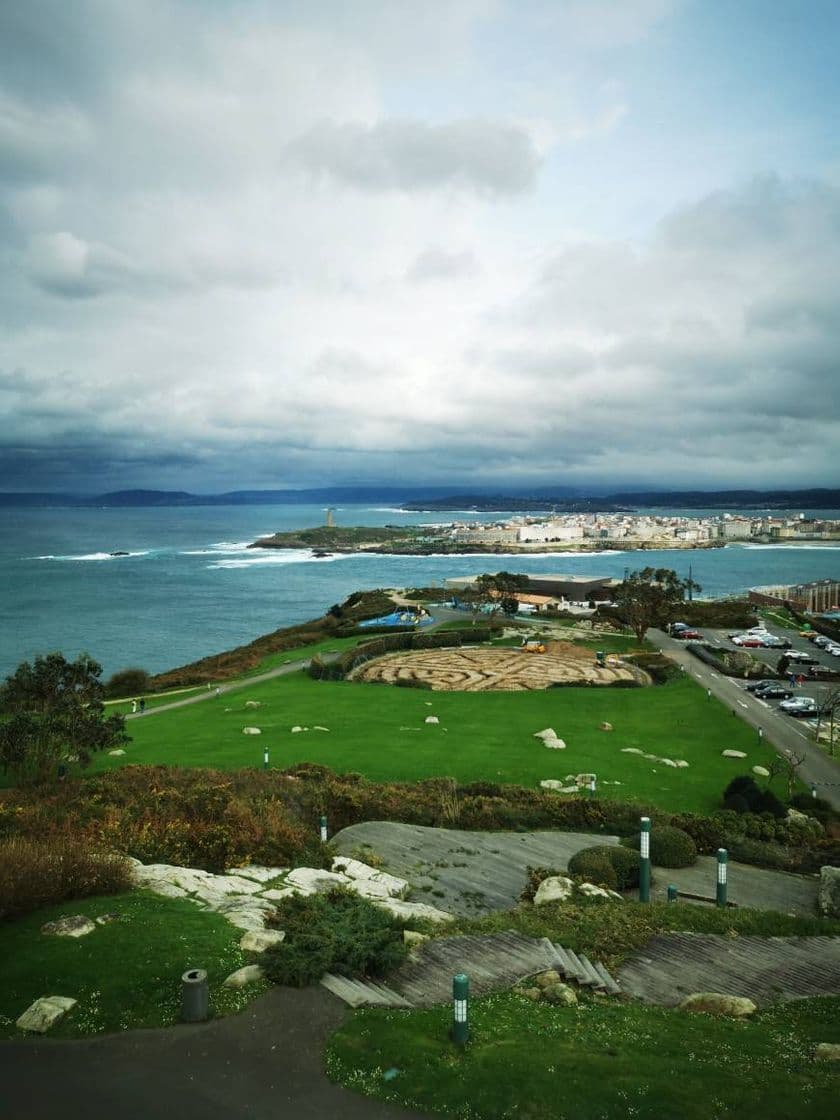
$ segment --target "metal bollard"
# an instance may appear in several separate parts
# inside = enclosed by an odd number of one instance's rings
[[[181,1021],[186,1022],[203,1022],[209,1017],[209,989],[206,969],[189,969],[182,975],[181,1008]]]

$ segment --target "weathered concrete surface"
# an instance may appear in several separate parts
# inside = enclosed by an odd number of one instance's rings
[[[674,1007],[691,992],[712,991],[752,999],[760,1008],[776,1002],[823,995],[840,994],[840,937],[781,938],[731,937],[681,932],[658,935],[625,961],[616,976],[624,992],[650,1003]]]
[[[565,870],[573,853],[592,845],[617,843],[617,837],[554,831],[524,833],[463,831],[387,822],[369,822],[348,827],[332,838],[341,854],[353,854],[367,844],[383,862],[386,869],[412,883],[414,900],[424,899],[443,909],[466,917],[515,906],[526,883],[528,865]],[[728,865],[728,899],[740,907],[752,907],[803,916],[816,916],[819,878],[793,875],[730,861]],[[665,900],[669,883],[684,892],[715,899],[716,857],[701,856],[693,867],[678,870],[654,868],[653,899]]]
[[[730,860],[728,864],[727,899],[738,906],[777,911],[792,915],[813,917],[817,915],[818,878],[803,876],[760,868]],[[654,868],[654,883],[651,893],[655,901],[666,900],[668,883],[673,883],[679,890],[715,899],[717,864],[716,856],[700,856],[692,867],[675,870]]]
[[[524,833],[463,831],[387,822],[369,822],[345,828],[332,838],[339,853],[351,856],[368,844],[390,872],[408,880],[414,889],[410,899],[428,901],[440,909],[464,916],[473,916],[514,906],[526,884],[528,865],[566,870],[569,858],[583,848],[598,844],[616,844],[617,837],[554,831]]]

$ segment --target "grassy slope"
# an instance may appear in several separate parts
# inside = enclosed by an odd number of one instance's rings
[[[540,692],[444,693],[341,682],[315,682],[300,672],[185,708],[129,723],[132,740],[124,759],[97,756],[95,770],[130,763],[159,763],[227,769],[261,765],[264,747],[269,747],[271,766],[284,767],[300,761],[320,762],[340,772],[357,771],[374,780],[413,780],[433,776],[452,776],[463,782],[482,779],[533,787],[542,779],[591,770],[599,775],[600,789],[600,796],[635,797],[672,810],[709,811],[719,805],[721,790],[732,776],[773,760],[772,748],[758,743],[752,731],[686,677],[656,688],[630,690],[570,688]],[[679,771],[620,751],[631,746],[660,756],[687,759],[690,768]],[[548,751],[533,735],[544,727],[553,727],[568,745],[566,751]],[[721,758],[724,748],[743,749],[749,756],[740,762]],[[329,731],[289,732],[293,725],[329,727]],[[244,736],[242,728],[260,726],[261,736]],[[601,721],[609,721],[616,729],[609,734],[598,730]],[[261,709],[244,709],[247,700],[259,700]],[[439,725],[424,724],[430,713],[439,717]]]
[[[13,1023],[32,1002],[43,995],[62,995],[78,999],[78,1004],[51,1033],[49,1037],[74,1037],[124,1029],[167,1025],[177,1021],[180,1008],[180,979],[185,969],[198,966],[207,969],[214,1014],[224,1014],[239,1010],[267,985],[252,985],[237,991],[219,987],[223,978],[249,961],[238,945],[242,933],[220,916],[203,911],[188,901],[162,898],[143,891],[69,901],[0,925],[0,1038],[21,1035]],[[122,920],[105,925],[81,939],[40,935],[43,923],[66,915],[83,914],[92,918],[107,913],[118,913]]]
[[[476,1001],[471,1010],[471,1041],[461,1053],[447,1040],[451,1008],[412,1012],[358,1011],[329,1044],[328,1073],[351,1088],[401,1104],[471,1120],[501,1120],[518,1116],[532,1120],[710,1120],[728,1116],[746,1120],[785,1120],[792,1116],[821,1120],[836,1116],[838,1074],[832,1063],[815,1063],[810,1056],[815,1042],[840,1040],[840,999],[811,1000],[782,1005],[744,1023],[635,1004],[608,1003],[584,996],[576,1008],[554,1008],[511,993]],[[400,1071],[391,1081],[382,1077],[389,1068]]]

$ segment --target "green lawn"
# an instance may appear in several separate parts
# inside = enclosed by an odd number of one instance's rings
[[[243,933],[219,915],[203,911],[192,903],[139,891],[120,895],[91,897],[46,908],[16,920],[0,923],[0,1038],[21,1036],[14,1022],[35,999],[45,995],[60,995],[78,999],[78,1003],[58,1026],[52,1029],[49,1037],[73,1037],[132,1028],[162,1026],[178,1021],[180,1006],[180,979],[186,969],[198,966],[207,970],[214,1014],[237,1012],[267,985],[259,984],[236,990],[220,988],[221,980],[250,960],[238,947]],[[42,924],[66,915],[82,914],[92,917],[117,912],[121,920],[101,926],[83,938],[40,935]]]
[[[91,768],[99,770],[129,763],[150,763],[230,769],[262,765],[264,748],[269,748],[271,766],[283,768],[304,760],[321,763],[341,772],[356,771],[373,780],[414,780],[435,776],[452,776],[464,783],[480,779],[535,787],[542,778],[563,778],[568,773],[595,772],[599,779],[599,796],[625,799],[635,797],[667,809],[707,812],[719,806],[721,791],[731,777],[757,764],[767,765],[775,756],[770,745],[758,743],[755,733],[686,676],[662,686],[640,689],[570,688],[536,692],[432,692],[371,684],[313,681],[302,671],[129,724],[132,739],[122,760],[100,754]],[[550,726],[568,743],[565,751],[547,750],[533,734]],[[688,769],[674,769],[621,750],[634,747],[658,756],[689,761]],[[720,757],[723,748],[743,749],[748,757],[737,762]],[[244,726],[260,727],[261,736],[244,736]],[[612,723],[614,732],[599,731],[602,720]],[[260,709],[245,709],[248,700],[259,701]],[[440,724],[425,724],[430,714],[437,716]],[[295,725],[311,729],[292,734]]]
[[[625,1120],[719,1120],[725,1116],[746,1120],[826,1120],[837,1115],[838,1074],[835,1063],[813,1061],[814,1043],[840,1040],[840,998],[811,1000],[780,1005],[745,1023],[636,1004],[611,1003],[584,995],[576,1008],[534,1004],[515,992],[477,1000],[471,1007],[471,1039],[461,1051],[447,1037],[452,1015],[450,1007],[411,1012],[359,1010],[331,1040],[326,1062],[329,1075],[351,1089],[401,1105],[469,1120]]]

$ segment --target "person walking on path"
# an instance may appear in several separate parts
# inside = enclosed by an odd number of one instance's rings
[[[136,714],[138,707],[138,703],[137,699],[132,699],[131,704],[131,708],[132,714]]]
[[[140,714],[143,714],[145,711],[146,703],[145,698],[141,697],[139,702],[139,706]]]

